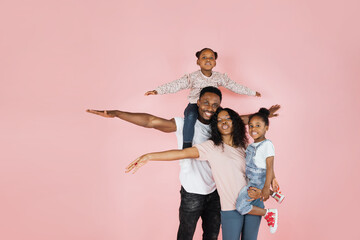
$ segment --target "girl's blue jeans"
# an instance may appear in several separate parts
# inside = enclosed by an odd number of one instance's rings
[[[194,128],[196,121],[198,117],[198,108],[197,104],[191,104],[189,103],[184,112],[184,117],[183,136],[183,148],[190,147],[192,147],[192,142],[194,135]]]

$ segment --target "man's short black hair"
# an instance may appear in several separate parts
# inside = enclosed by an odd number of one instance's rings
[[[201,98],[205,93],[209,92],[214,93],[220,97],[220,102],[222,99],[222,95],[221,91],[218,88],[210,86],[208,87],[206,87],[201,90],[199,98]]]

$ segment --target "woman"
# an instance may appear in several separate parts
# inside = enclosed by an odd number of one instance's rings
[[[247,142],[246,131],[245,126],[240,117],[236,112],[228,108],[218,108],[211,121],[211,126],[212,134],[209,140],[201,144],[195,145],[194,147],[181,150],[173,150],[155,153],[146,154],[138,158],[127,167],[126,172],[136,172],[138,169],[149,161],[166,161],[177,160],[187,158],[196,158],[199,160],[205,160],[209,161],[220,198],[221,206],[221,218],[223,239],[228,240],[239,240],[242,233],[242,239],[247,240],[256,240],[261,219],[261,216],[249,215],[240,215],[235,209],[236,200],[241,188],[247,184],[245,173],[245,150]],[[263,208],[264,204],[259,199],[252,203],[256,206]]]

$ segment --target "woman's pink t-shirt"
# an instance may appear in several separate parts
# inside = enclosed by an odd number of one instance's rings
[[[236,210],[235,209],[236,200],[240,191],[247,183],[245,172],[245,152],[243,148],[235,148],[225,144],[222,146],[215,146],[211,139],[203,143],[195,145],[199,152],[199,156],[198,160],[205,160],[209,161],[216,185],[220,198],[221,206],[222,211]]]

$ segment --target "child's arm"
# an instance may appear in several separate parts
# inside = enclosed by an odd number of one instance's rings
[[[228,89],[238,94],[242,94],[252,96],[262,97],[260,93],[240,84],[232,80],[225,74],[223,74],[223,78],[222,85],[223,86]]]
[[[273,179],[271,185],[272,189],[274,192],[278,192],[280,188],[279,184],[277,180],[274,171],[273,173]]]
[[[199,156],[199,152],[197,148],[195,147],[190,147],[192,148],[188,148],[181,150],[172,150],[161,152],[157,152],[145,154],[138,158],[128,165],[125,172],[127,173],[131,171],[134,173],[141,167],[147,163],[149,161],[170,161],[188,158],[198,158]]]
[[[145,96],[153,95],[157,95],[158,94],[156,90],[151,90],[153,91],[149,91],[145,93]]]
[[[176,80],[162,85],[155,89],[156,90],[149,91],[145,93],[145,96],[152,95],[159,95],[171,93],[175,93],[181,90],[182,90],[190,88],[191,84],[190,83],[190,78],[188,74],[185,75],[179,79]]]
[[[266,158],[266,180],[263,188],[261,192],[262,197],[261,198],[262,201],[266,201],[269,197],[270,193],[270,185],[273,179],[274,175],[273,164],[274,160],[274,156],[271,156]]]

